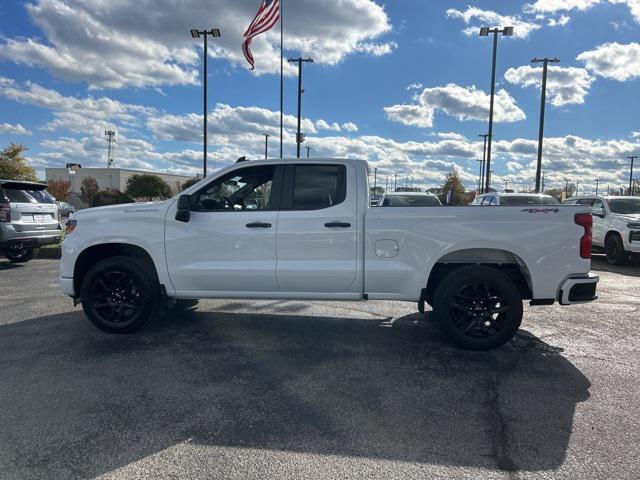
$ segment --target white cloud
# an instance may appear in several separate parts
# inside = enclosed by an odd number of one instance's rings
[[[628,7],[631,14],[636,22],[640,24],[640,0],[608,0],[614,4],[624,4]]]
[[[594,79],[585,69],[573,67],[560,67],[552,65],[548,67],[547,86],[547,95],[554,106],[562,106],[568,104],[582,104]],[[533,67],[529,65],[508,69],[505,73],[505,78],[508,82],[526,87],[533,87],[540,88],[542,79],[542,67]]]
[[[533,4],[525,5],[524,10],[528,11],[546,13],[552,13],[575,10],[582,11],[586,10],[599,3],[600,3],[600,0],[536,0]]]
[[[381,56],[389,54],[393,52],[398,46],[397,42],[390,42],[378,44],[372,43],[362,43],[357,46],[355,50],[363,53],[370,54],[374,56]]]
[[[54,119],[43,127],[48,130],[67,130],[79,133],[99,132],[112,125],[117,121],[120,125],[120,129],[124,130],[137,124],[139,115],[150,115],[154,109],[138,105],[125,103],[105,97],[95,98],[91,96],[80,98],[62,95],[58,92],[29,81],[23,84],[19,84],[12,80],[0,78],[0,95],[8,99],[21,103],[35,105],[53,111]]]
[[[31,132],[25,128],[19,123],[14,125],[7,123],[0,123],[0,134],[13,135],[31,135]]]
[[[570,20],[570,17],[566,15],[561,15],[560,17],[556,18],[552,17],[547,20],[547,25],[551,27],[561,26],[565,26]]]
[[[586,68],[595,74],[622,82],[628,80],[635,78],[640,77],[640,43],[621,44],[614,42],[600,45],[593,50],[584,52],[576,56],[577,60],[585,62]]]
[[[340,125],[336,122],[334,122],[330,124],[324,120],[321,119],[315,122],[315,127],[319,130],[341,131],[341,129]]]
[[[418,90],[422,88],[423,87],[422,83],[417,82],[413,82],[406,87],[407,90]]]
[[[432,127],[434,114],[438,110],[461,121],[476,120],[486,120],[489,114],[490,96],[474,86],[464,87],[452,83],[442,87],[425,88],[421,94],[414,97],[417,103],[413,104],[402,104],[385,107],[385,112],[390,120],[399,122],[407,125],[421,127]],[[516,105],[515,101],[506,90],[502,89],[496,92],[494,104],[494,122],[515,122],[526,119],[524,112]]]
[[[514,37],[521,38],[526,38],[532,32],[542,27],[531,21],[524,20],[519,16],[512,16],[502,15],[494,11],[488,10],[483,10],[477,7],[468,6],[466,10],[449,9],[445,12],[449,18],[458,19],[462,20],[468,27],[463,30],[466,35],[472,35],[477,36],[481,26],[514,26]]]
[[[358,127],[355,123],[351,122],[347,122],[342,124],[342,129],[343,129],[349,132],[356,132],[358,131]]]
[[[37,0],[26,7],[31,19],[44,32],[46,43],[31,39],[11,38],[0,44],[0,56],[20,63],[47,67],[55,76],[74,81],[85,81],[92,87],[120,88],[126,86],[139,87],[198,83],[198,56],[202,41],[190,39],[189,30],[198,26],[215,11],[215,24],[221,27],[222,37],[209,42],[211,56],[228,60],[234,65],[247,67],[241,51],[242,35],[256,12],[257,2],[229,2],[225,0],[183,0],[178,7],[174,0],[138,0],[134,2],[105,2],[101,0]],[[383,7],[370,0],[299,0],[285,5],[285,49],[312,56],[319,63],[334,65],[353,52],[362,52],[369,55],[381,55],[389,53],[397,46],[394,42],[380,43],[371,42],[392,29]],[[279,32],[275,29],[253,40],[252,48],[256,62],[256,73],[279,72]],[[294,68],[287,65],[287,72],[294,73]]]

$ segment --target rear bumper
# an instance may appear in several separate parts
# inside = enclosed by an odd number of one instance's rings
[[[47,245],[56,244],[60,242],[60,235],[58,231],[54,236],[50,235],[42,236],[28,236],[13,238],[6,241],[0,242],[0,249],[5,250],[13,250],[11,249],[19,250],[23,248],[35,248]]]
[[[566,305],[590,302],[597,299],[596,289],[599,278],[596,274],[590,273],[585,275],[573,276],[564,281],[560,288],[558,296],[558,300],[561,305]]]

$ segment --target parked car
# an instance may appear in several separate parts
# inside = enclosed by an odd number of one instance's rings
[[[419,207],[442,206],[442,204],[436,195],[430,193],[418,192],[388,192],[383,195],[379,201],[379,205],[385,207]]]
[[[512,206],[535,205],[558,205],[559,203],[554,197],[545,194],[527,193],[508,193],[492,192],[479,195],[474,199],[472,205],[493,206],[507,205]]]
[[[417,302],[418,311],[424,312],[426,302],[433,306],[435,319],[451,341],[468,349],[489,349],[509,341],[519,327],[523,314],[522,300],[531,300],[531,305],[570,304],[595,300],[598,276],[591,274],[591,212],[589,206],[561,206],[551,209],[440,207],[369,207],[368,163],[361,160],[317,159],[310,161],[272,159],[230,165],[166,201],[80,210],[67,222],[60,272],[61,289],[81,304],[88,319],[101,329],[112,333],[137,330],[165,304],[179,308],[199,298],[252,298],[324,300],[356,300],[381,299]]]
[[[594,250],[604,252],[607,260],[610,264],[619,265],[625,263],[631,255],[640,255],[640,197],[624,196],[584,196],[575,197],[565,200],[564,204],[569,204],[590,206],[594,217],[593,222],[593,244]]]
[[[76,208],[72,205],[66,202],[61,201],[57,201],[56,203],[58,207],[59,217],[63,219],[68,217],[72,214],[76,212]]]
[[[37,252],[38,247],[59,242],[61,234],[61,229],[58,219],[58,209],[54,199],[46,189],[47,185],[42,183],[6,180],[0,180],[0,251],[11,261],[17,263],[27,262],[34,257]]]

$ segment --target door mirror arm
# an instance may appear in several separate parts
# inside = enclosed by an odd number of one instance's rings
[[[190,212],[191,202],[190,195],[186,194],[182,194],[178,199],[177,208],[175,216],[175,220],[182,222],[189,222],[190,218]]]

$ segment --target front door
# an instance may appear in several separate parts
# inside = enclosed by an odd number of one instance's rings
[[[278,198],[280,186],[278,179],[282,168],[271,165],[244,166],[212,181],[191,196],[191,211],[189,222],[180,222],[168,217],[165,238],[167,264],[172,284],[178,293],[199,292],[200,297],[221,292],[277,292],[276,274],[276,233]]]
[[[281,292],[347,293],[355,281],[357,270],[357,219],[356,192],[347,192],[347,174],[355,175],[352,165],[334,164],[315,165],[307,163],[287,166],[282,196],[281,210],[278,217],[277,280]]]

